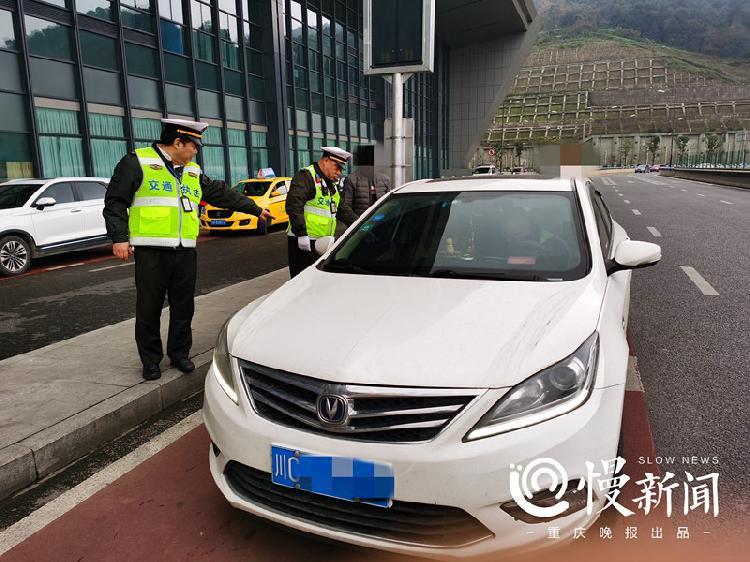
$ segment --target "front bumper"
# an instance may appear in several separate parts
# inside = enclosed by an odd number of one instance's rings
[[[222,219],[211,219],[206,214],[200,215],[201,228],[208,231],[225,231],[248,230],[255,230],[257,227],[258,220],[256,216],[249,214],[237,212],[234,212],[230,217]],[[211,226],[211,220],[222,220],[226,222],[226,226]]]
[[[464,444],[461,439],[504,391],[490,391],[463,411],[431,442],[405,444],[356,442],[314,434],[278,425],[258,416],[250,404],[244,389],[240,389],[239,406],[231,401],[218,384],[212,367],[207,375],[204,404],[204,421],[215,447],[209,454],[211,473],[217,485],[232,506],[298,530],[353,544],[410,555],[444,558],[457,558],[502,552],[512,554],[561,544],[571,539],[575,528],[587,528],[595,521],[604,498],[597,498],[590,516],[584,509],[552,521],[529,524],[515,519],[501,509],[499,505],[512,500],[510,489],[511,463],[525,465],[538,458],[553,458],[565,468],[569,481],[586,477],[585,460],[594,462],[615,457],[620,427],[624,389],[621,385],[595,390],[589,400],[577,410],[541,424]],[[253,503],[232,489],[225,470],[231,461],[270,474],[272,444],[324,455],[362,458],[391,464],[395,477],[395,501],[460,508],[490,531],[487,538],[451,548],[422,544],[342,530],[334,523],[326,524]],[[547,526],[558,527],[560,539],[549,540]]]

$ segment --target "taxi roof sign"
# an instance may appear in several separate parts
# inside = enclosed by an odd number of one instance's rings
[[[260,168],[258,171],[257,178],[261,179],[262,178],[274,178],[277,176],[272,168]]]

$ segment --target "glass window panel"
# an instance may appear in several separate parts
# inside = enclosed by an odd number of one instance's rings
[[[5,133],[0,136],[0,180],[34,177],[30,145],[29,134],[9,133]]]
[[[85,67],[84,66],[83,71],[84,85],[88,101],[108,104],[119,105],[122,103],[121,96],[121,74]]]
[[[188,115],[194,115],[194,109],[192,101],[192,89],[172,84],[165,84],[167,107],[170,113],[176,113]]]
[[[37,127],[39,133],[74,134],[80,134],[78,119],[78,112],[68,110],[45,108],[36,108]]]
[[[261,28],[253,27],[251,31],[250,40],[249,46],[256,50],[263,51],[263,33]]]
[[[291,12],[291,16],[296,19],[302,21],[302,8],[300,2],[295,0],[291,0],[290,3]]]
[[[118,60],[118,49],[116,40],[108,37],[82,30],[80,32],[80,44],[83,63],[86,65],[100,67],[115,70],[119,69]]]
[[[40,136],[39,140],[42,169],[43,176],[48,178],[64,176],[85,176],[85,169],[83,157],[83,142],[81,138]]]
[[[192,85],[192,71],[191,71],[189,59],[167,53],[164,54],[165,62],[165,70],[166,80],[187,85]]]
[[[180,23],[184,22],[181,0],[159,0],[159,14],[164,18]]]
[[[133,117],[132,121],[133,129],[133,135],[135,139],[143,140],[152,142],[160,138],[162,128],[159,120],[153,119]]]
[[[243,81],[242,74],[228,69],[225,69],[224,73],[225,87],[226,92],[232,94],[239,96],[243,96]]]
[[[18,54],[9,52],[0,52],[0,77],[2,77],[1,88],[7,90],[22,92],[25,90],[25,80],[22,81],[21,74],[20,58]]]
[[[197,84],[199,88],[203,88],[215,90],[219,90],[218,71],[216,66],[200,62],[196,62],[196,68]]]
[[[160,110],[161,106],[158,83],[153,80],[128,75],[127,80],[131,105],[148,109],[153,109]]]
[[[92,136],[103,137],[113,137],[120,138],[124,137],[124,119],[120,116],[93,113],[89,113],[89,128]]]
[[[185,42],[185,31],[184,27],[163,19],[161,19],[160,24],[162,47],[166,51],[184,55],[186,54]]]
[[[103,199],[106,192],[106,188],[104,184],[94,181],[78,181],[80,182],[75,182],[78,193],[81,200],[92,200]],[[115,165],[112,165],[107,173],[103,175],[95,172],[95,174],[104,177],[110,177]],[[122,144],[110,141],[110,143],[118,147],[126,146],[123,140]],[[126,148],[119,154],[125,154]],[[98,142],[108,142],[106,141],[95,141]],[[97,167],[95,163],[95,171]],[[118,162],[119,158],[115,163],[116,164]]]
[[[255,170],[263,168],[269,167],[269,162],[268,149],[264,148],[258,148],[254,147],[251,151],[252,159],[252,169]]]
[[[39,198],[44,197],[50,197],[54,198],[57,204],[75,203],[75,198],[73,190],[73,184],[68,182],[54,184],[48,187],[43,191]]]
[[[109,21],[114,21],[114,10],[112,4],[109,0],[76,0],[76,10],[79,13]]]
[[[209,126],[204,132],[202,140],[203,144],[216,145],[223,145],[222,136],[222,131],[221,127]]]
[[[151,18],[149,14],[134,10],[123,5],[120,9],[121,11],[122,26],[149,32],[152,32],[151,22]]]
[[[263,0],[248,0],[248,9],[245,17],[249,17],[249,20],[255,23],[260,23],[261,16],[261,12],[264,2],[267,7],[268,3]]]
[[[108,178],[111,177],[115,167],[119,161],[127,152],[127,144],[125,140],[118,141],[107,139],[91,139],[92,158],[95,176]],[[81,185],[79,182],[79,193],[81,190]],[[89,195],[97,195],[95,192]],[[104,196],[102,192],[101,197]]]
[[[121,5],[125,5],[142,10],[146,11],[150,11],[151,0],[121,0]]]
[[[238,29],[238,20],[233,16],[219,12],[219,18],[220,28],[219,37],[225,40],[227,40],[239,44]]]
[[[203,60],[209,62],[214,62],[215,58],[213,44],[213,37],[210,35],[196,31],[193,31],[194,52],[197,59]]]
[[[239,97],[226,95],[225,98],[225,108],[226,118],[236,121],[244,121],[244,109],[243,111],[244,100]]]
[[[246,49],[246,60],[247,68],[248,72],[258,75],[263,76],[262,54],[258,52],[248,49]]]
[[[201,117],[222,118],[220,107],[220,96],[215,92],[198,89],[197,93],[198,97],[198,106]],[[213,133],[209,131],[209,140]]]
[[[250,97],[258,99],[265,99],[265,80],[253,76],[249,76],[248,79],[249,85]]]
[[[29,16],[25,16],[28,49],[30,54],[46,57],[67,60],[72,60],[72,53],[70,37],[70,29],[71,28],[38,18]]]
[[[195,0],[192,0],[191,7],[193,29],[200,30],[210,33],[213,29],[211,12],[210,7]]]
[[[237,14],[237,9],[235,0],[219,0],[219,6],[220,10],[233,14]]]
[[[246,146],[246,136],[244,130],[234,129],[227,129],[228,144],[231,146]]]
[[[250,102],[250,114],[251,122],[266,125],[268,120],[265,103],[260,101],[252,100]]]
[[[267,133],[259,132],[251,132],[251,141],[254,147],[267,147]]]
[[[230,180],[232,184],[248,178],[248,152],[246,148],[242,147],[230,147],[228,149],[230,162]]]
[[[203,146],[200,152],[203,159],[203,170],[206,175],[214,179],[225,180],[224,148],[219,147]]]
[[[140,45],[129,43],[125,43],[125,49],[128,74],[137,74],[157,78],[159,74],[158,69],[158,60],[156,50]]]
[[[29,130],[29,126],[27,118],[27,111],[25,101],[25,96],[7,93],[0,93],[0,114],[3,118],[0,122],[0,130],[24,132]]]
[[[222,59],[223,65],[227,68],[238,70],[239,68],[239,48],[236,44],[225,41],[221,41],[222,53]]]
[[[16,49],[15,32],[13,22],[13,16],[12,12],[4,10],[0,10],[0,48],[9,49]]]
[[[296,126],[298,130],[307,131],[309,130],[308,115],[306,111],[300,110],[296,110]]]

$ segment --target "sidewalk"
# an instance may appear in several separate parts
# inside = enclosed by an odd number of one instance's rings
[[[186,375],[169,366],[168,358],[162,362],[163,376],[157,381],[144,381],[141,376],[141,367],[134,341],[134,319],[101,328],[0,362],[0,500],[74,461],[139,424],[169,406],[201,389],[219,330],[229,316],[258,297],[275,289],[288,280],[288,271],[284,268],[248,281],[236,284],[196,298],[191,357],[196,365],[196,371]],[[166,309],[162,316],[162,337],[165,342],[168,314]]]

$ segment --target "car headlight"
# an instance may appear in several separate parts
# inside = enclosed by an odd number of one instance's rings
[[[464,441],[476,440],[520,428],[534,425],[576,409],[587,400],[593,387],[598,358],[599,344],[598,332],[594,332],[575,352],[556,364],[534,375],[514,387],[495,404],[464,437]]]
[[[229,398],[236,403],[238,403],[238,397],[234,380],[232,364],[233,360],[229,353],[228,347],[227,334],[228,326],[231,320],[231,317],[224,325],[220,331],[214,351],[213,358],[213,369],[216,375],[217,381]]]

